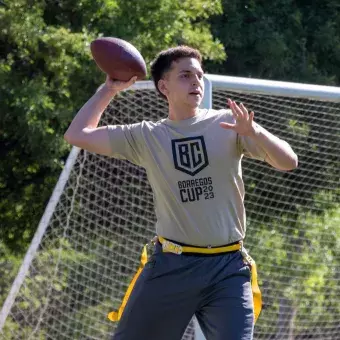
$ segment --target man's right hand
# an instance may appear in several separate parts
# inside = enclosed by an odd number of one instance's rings
[[[106,80],[104,86],[106,89],[114,93],[117,93],[128,88],[136,82],[137,78],[136,76],[132,77],[129,81],[126,82],[117,80],[113,80],[108,76],[107,75]]]

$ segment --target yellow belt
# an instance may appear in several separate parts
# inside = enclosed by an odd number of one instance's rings
[[[183,246],[167,240],[160,236],[159,235],[158,239],[161,244],[162,244],[163,252],[170,252],[175,253],[179,255],[182,253],[190,253],[211,254],[215,254],[229,252],[236,251],[241,249],[241,244],[239,243],[231,245],[219,247],[213,247],[215,248],[208,247],[202,248],[204,247]]]
[[[257,271],[255,261],[250,256],[244,248],[242,242],[236,244],[219,247],[210,248],[210,247],[205,248],[201,247],[183,246],[167,240],[160,236],[152,241],[155,242],[157,239],[161,243],[163,252],[171,252],[179,255],[183,253],[215,254],[236,251],[240,250],[245,262],[251,266],[251,281],[254,305],[254,312],[255,322],[256,322],[260,314],[262,307],[262,298],[257,279]],[[137,271],[129,285],[124,297],[121,305],[118,310],[118,311],[109,312],[108,317],[111,321],[119,321],[136,282],[145,265],[148,260],[147,251],[147,245],[145,245],[142,252],[140,265]]]

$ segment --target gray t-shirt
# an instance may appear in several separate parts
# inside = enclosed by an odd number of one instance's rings
[[[137,124],[108,126],[108,131],[112,149],[112,156],[117,158],[126,159],[146,169],[148,179],[153,191],[156,217],[156,234],[175,241],[191,245],[202,246],[217,246],[231,243],[243,239],[245,234],[244,184],[242,179],[241,160],[243,155],[253,158],[264,160],[266,155],[263,149],[257,146],[250,138],[240,136],[232,130],[226,130],[218,126],[220,122],[234,123],[234,119],[230,110],[200,110],[198,115],[189,119],[178,121],[163,119],[157,122],[143,121]]]

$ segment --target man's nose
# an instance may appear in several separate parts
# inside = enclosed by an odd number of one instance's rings
[[[197,76],[194,76],[193,79],[192,84],[195,85],[199,84],[199,80]]]

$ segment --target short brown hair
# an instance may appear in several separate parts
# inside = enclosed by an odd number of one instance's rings
[[[194,58],[198,60],[202,65],[202,57],[199,51],[186,45],[181,45],[176,47],[165,50],[160,52],[152,63],[151,66],[151,73],[156,89],[163,98],[167,98],[160,91],[158,87],[158,81],[162,78],[164,74],[170,70],[173,62],[179,59],[184,58]]]

